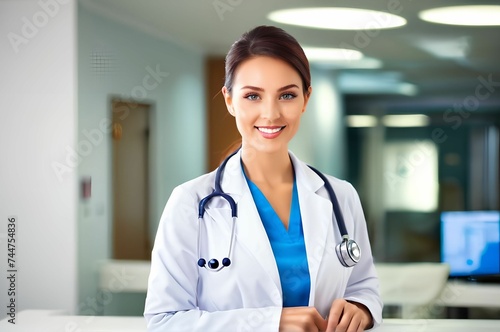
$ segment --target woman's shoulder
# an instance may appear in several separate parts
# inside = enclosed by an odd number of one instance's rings
[[[325,174],[328,180],[334,188],[334,189],[337,188],[342,190],[351,192],[352,191],[356,191],[353,185],[348,181],[329,174]]]
[[[347,192],[355,191],[355,190],[351,183],[346,180],[340,178],[321,171],[321,169],[315,167],[316,170],[320,172],[324,176],[325,176],[328,181],[332,186],[334,190],[349,191]],[[305,170],[305,172],[310,174],[314,177],[319,176],[311,172],[315,172],[311,166],[291,153],[292,158],[294,161],[296,167],[298,166]]]
[[[215,177],[215,171],[205,173],[196,177],[183,182],[177,185],[176,188],[182,189],[184,190],[195,191],[199,189],[204,189],[204,187],[210,187],[209,189],[214,187],[213,184]]]
[[[340,199],[357,200],[358,194],[356,190],[352,184],[348,181],[324,172],[319,169],[316,169],[324,176],[331,186],[334,191],[336,195]],[[315,172],[308,164],[301,160],[295,157],[295,159],[300,167],[306,170],[306,174],[307,173],[311,174],[307,176],[317,177],[319,174],[314,174]]]
[[[182,193],[189,194],[197,199],[201,196],[203,197],[211,193],[214,189],[215,174],[215,170],[208,173],[203,174],[199,176],[184,182],[178,185],[174,188],[173,193],[179,194]]]

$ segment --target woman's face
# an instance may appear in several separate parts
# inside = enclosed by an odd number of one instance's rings
[[[257,56],[242,62],[235,71],[232,92],[228,92],[225,86],[222,90],[228,110],[235,117],[237,127],[242,137],[242,144],[245,149],[252,148],[261,152],[275,152],[283,149],[287,150],[289,141],[293,138],[299,127],[300,119],[305,110],[309,97],[309,93],[305,96],[303,90],[302,81],[300,76],[293,67],[281,60],[265,56]]]

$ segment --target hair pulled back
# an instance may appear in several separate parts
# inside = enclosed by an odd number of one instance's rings
[[[302,48],[295,38],[282,29],[272,26],[258,26],[242,35],[238,40],[234,42],[226,56],[225,61],[225,86],[229,92],[232,92],[233,82],[236,70],[242,62],[256,56],[268,56],[282,60],[294,68],[300,76],[302,81],[304,94],[307,94],[311,81],[309,62]]]

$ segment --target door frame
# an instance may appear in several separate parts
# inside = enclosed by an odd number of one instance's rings
[[[110,256],[114,257],[114,200],[113,191],[114,187],[113,180],[113,143],[112,132],[113,110],[113,103],[117,101],[127,103],[131,105],[145,105],[149,106],[149,122],[148,159],[148,174],[149,176],[147,185],[148,191],[148,201],[147,212],[148,218],[146,221],[146,240],[151,252],[154,242],[154,234],[151,226],[156,224],[154,220],[156,208],[156,199],[158,191],[157,184],[157,172],[159,159],[156,154],[157,140],[157,128],[155,125],[157,122],[157,112],[156,101],[151,99],[146,98],[139,100],[128,98],[122,95],[110,94],[107,99],[108,114],[110,122],[108,153],[109,157],[109,161],[107,169],[108,177],[108,194],[110,205],[109,221],[108,230],[110,238],[109,244]]]

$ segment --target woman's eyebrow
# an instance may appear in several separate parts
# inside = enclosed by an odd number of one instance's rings
[[[260,91],[264,91],[264,89],[259,87],[253,86],[246,85],[248,86],[243,86],[241,89],[241,90],[248,89]]]
[[[278,91],[282,91],[287,90],[291,88],[300,88],[295,84],[290,84],[288,85],[287,85],[278,89]]]
[[[292,88],[300,88],[295,84],[290,84],[285,86],[284,86],[278,89],[279,92]],[[242,87],[241,90],[245,89],[249,89],[259,91],[264,91],[264,89],[259,87],[247,85]]]

